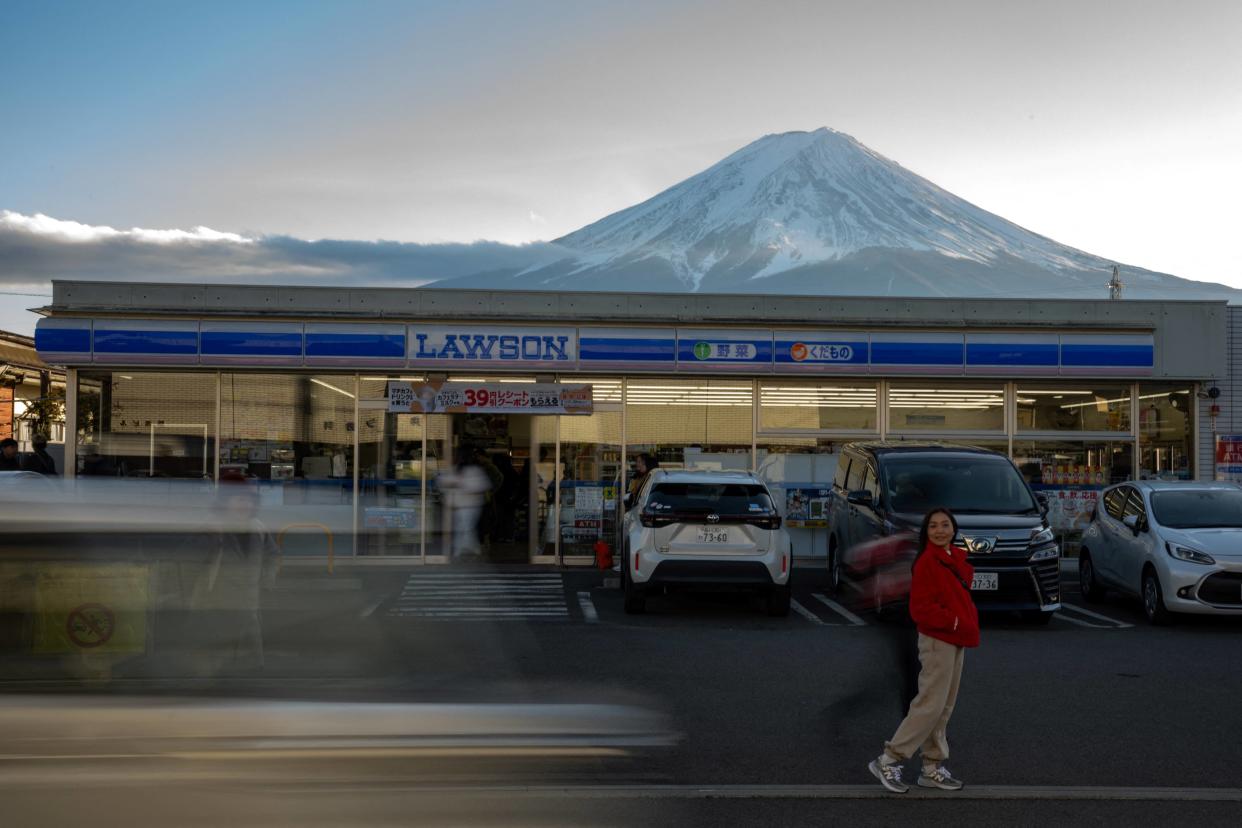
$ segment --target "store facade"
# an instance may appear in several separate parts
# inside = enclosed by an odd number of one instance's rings
[[[1114,302],[838,299],[795,297],[212,286],[60,282],[35,337],[42,359],[65,367],[78,440],[67,440],[66,467],[78,474],[258,481],[276,530],[317,525],[339,539],[337,555],[442,562],[448,542],[437,476],[463,450],[483,464],[494,484],[484,527],[489,553],[497,561],[589,562],[596,542],[616,543],[621,498],[638,452],[651,453],[666,467],[754,470],[770,481],[800,556],[823,556],[828,529],[822,506],[842,444],[855,439],[932,439],[986,446],[1008,454],[1036,488],[1048,492],[1057,528],[1071,541],[1102,486],[1131,477],[1211,478],[1211,463],[1204,463],[1200,392],[1225,373],[1226,305],[1216,302]]]

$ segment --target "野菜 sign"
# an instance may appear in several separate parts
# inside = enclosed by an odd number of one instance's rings
[[[414,383],[403,381],[389,381],[387,385],[388,411],[399,413],[494,413],[588,415],[593,413],[592,385],[586,384],[521,384],[450,382]]]

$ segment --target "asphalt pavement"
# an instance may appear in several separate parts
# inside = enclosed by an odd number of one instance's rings
[[[1136,824],[1236,824],[1242,789],[1237,777],[1238,733],[1242,733],[1241,619],[1189,618],[1167,628],[1149,627],[1137,602],[1110,596],[1102,605],[1083,602],[1072,577],[1065,578],[1065,609],[1046,627],[1024,625],[1016,616],[984,617],[982,646],[967,656],[960,699],[950,727],[951,768],[969,784],[963,795],[917,792],[900,798],[882,792],[865,769],[903,714],[891,628],[827,592],[822,572],[806,566],[795,569],[794,610],[787,618],[769,618],[756,597],[725,593],[656,596],[643,616],[626,615],[608,573],[548,568],[340,567],[335,574],[289,570],[265,598],[263,665],[179,675],[169,665],[119,665],[91,679],[5,672],[4,693],[202,696],[307,700],[485,703],[615,704],[656,711],[671,725],[669,743],[551,767],[506,763],[479,774],[468,763],[452,775],[379,771],[362,762],[343,763],[333,786],[240,785],[183,824],[238,824],[893,824],[942,818],[961,824],[1079,824],[1123,818]],[[117,799],[114,790],[87,786],[55,803],[24,787],[27,806],[53,824],[70,809]],[[155,815],[165,792],[140,801]],[[136,800],[120,798],[113,807],[122,815]]]

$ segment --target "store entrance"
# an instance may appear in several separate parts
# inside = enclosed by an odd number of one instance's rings
[[[556,488],[555,439],[555,418],[521,414],[470,414],[449,414],[450,426],[446,439],[453,448],[451,455],[458,463],[464,462],[478,467],[490,485],[477,518],[478,554],[482,561],[495,564],[555,561],[555,537],[550,527]],[[443,508],[453,509],[453,494],[447,491],[442,494]],[[445,522],[449,536],[460,528]],[[447,539],[449,552],[455,548],[451,536]]]
[[[555,417],[518,414],[401,414],[378,410],[381,401],[365,402],[377,408],[359,423],[360,471],[358,512],[359,552],[364,555],[418,557],[429,563],[449,562],[455,559],[496,565],[555,561],[555,535],[549,518],[555,490]],[[465,471],[462,462],[474,468]]]

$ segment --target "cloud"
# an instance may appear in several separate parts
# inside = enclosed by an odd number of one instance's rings
[[[544,216],[532,210],[529,213],[529,219],[532,223],[542,225],[547,224],[547,220]]]
[[[306,284],[332,286],[416,286],[439,280],[487,272],[517,271],[562,259],[570,254],[556,245],[541,243],[513,246],[487,240],[466,244],[416,244],[386,241],[326,240],[309,241],[286,236],[249,237],[198,226],[192,230],[135,228],[124,231],[105,226],[93,226],[37,214],[31,216],[0,210],[0,290],[45,289],[52,279],[111,280],[204,283]]]

